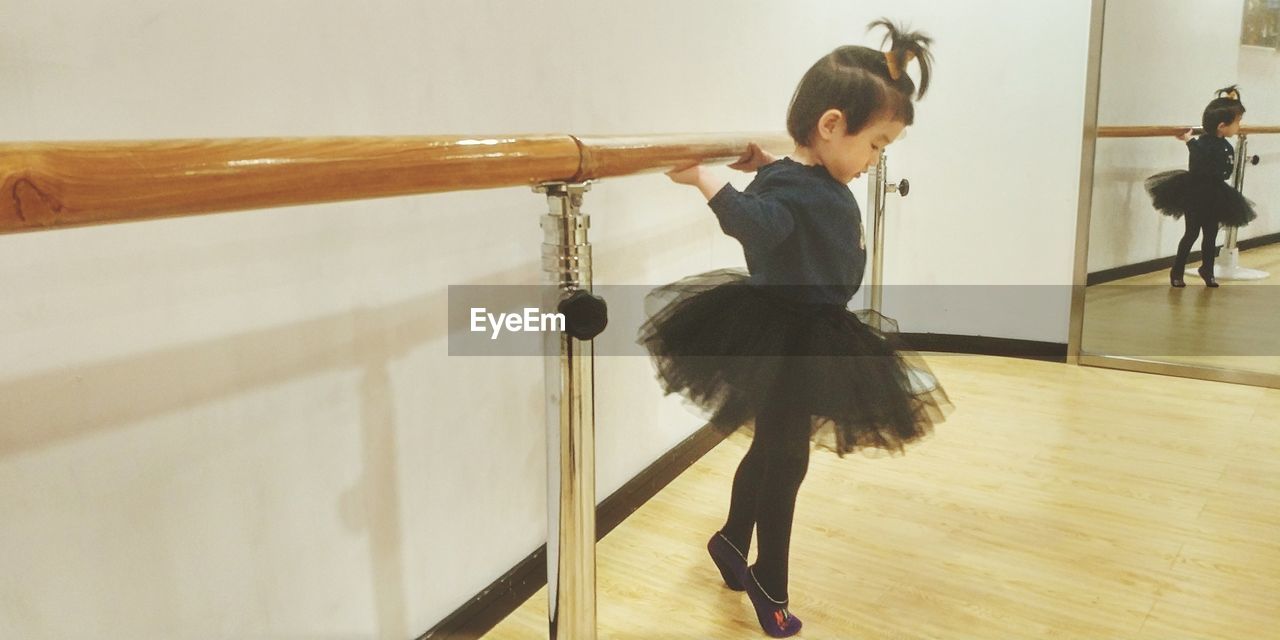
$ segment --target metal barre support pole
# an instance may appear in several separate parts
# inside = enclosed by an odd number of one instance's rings
[[[883,270],[886,201],[888,193],[898,193],[904,197],[909,193],[910,183],[905,179],[896,184],[889,184],[887,180],[887,155],[883,153],[869,175],[869,196],[872,202],[872,213],[874,217],[873,236],[873,260],[870,277],[871,283],[871,291],[870,310],[882,314]]]
[[[870,176],[868,188],[872,202],[873,224],[873,259],[870,277],[871,288],[870,295],[870,309],[877,313],[882,313],[883,258],[884,254],[884,225],[887,184],[887,156],[882,154]]]
[[[871,292],[870,309],[876,314],[882,314],[885,232],[886,195],[892,191],[904,197],[910,192],[910,182],[904,179],[894,185],[887,182],[887,155],[883,153],[869,176],[868,188],[874,217],[873,259],[870,278],[871,282]],[[936,389],[938,385],[936,378],[928,371],[908,366],[907,371],[913,392],[922,394]]]
[[[595,480],[593,386],[593,341],[579,340],[562,331],[545,333],[544,344],[546,399],[548,514],[547,571],[549,637],[553,640],[592,640],[596,639],[595,562]],[[541,262],[549,284],[543,309],[555,309],[568,293],[592,290],[591,248],[587,238],[589,218],[581,213],[582,198],[590,184],[549,183],[534,188],[547,195],[549,210],[540,223],[544,233]]]

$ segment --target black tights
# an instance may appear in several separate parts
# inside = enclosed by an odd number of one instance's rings
[[[1202,263],[1201,272],[1212,276],[1216,252],[1216,239],[1219,225],[1215,222],[1204,222],[1196,221],[1185,215],[1185,233],[1180,241],[1171,274],[1171,278],[1181,280],[1184,274],[1190,251],[1198,235],[1203,234],[1202,249]]]
[[[810,415],[777,405],[762,412],[756,418],[754,439],[735,473],[728,517],[722,532],[744,555],[750,546],[753,524],[758,532],[758,552],[754,573],[767,595],[776,600],[787,600],[789,545],[798,491],[806,474],[809,460]]]

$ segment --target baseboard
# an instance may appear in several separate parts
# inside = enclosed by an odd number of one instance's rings
[[[1102,270],[1088,274],[1086,282],[1088,286],[1096,285],[1154,272],[1171,269],[1174,263],[1174,255],[1133,264]],[[1276,233],[1238,241],[1237,246],[1242,251],[1272,244],[1280,243],[1280,233]],[[1188,262],[1193,263],[1201,260],[1203,252],[1195,251],[1189,255]]]
[[[544,544],[500,578],[425,633],[417,640],[474,640],[483,636],[546,584],[546,548]],[[602,538],[725,438],[722,432],[708,425],[691,435],[599,504],[597,508],[597,540]],[[902,338],[913,350],[1013,357],[1065,362],[1067,345],[1058,343],[977,336],[917,333],[903,333]]]
[[[903,341],[914,351],[955,353],[1022,358],[1058,362],[1066,362],[1067,345],[1063,343],[979,336],[923,333],[902,333]]]
[[[474,640],[483,636],[546,584],[546,546],[543,545],[500,578],[421,636],[418,640]],[[608,497],[597,506],[597,541],[604,537],[635,511],[724,439],[725,434],[708,425],[695,432]]]

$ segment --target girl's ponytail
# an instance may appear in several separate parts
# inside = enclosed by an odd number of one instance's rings
[[[884,52],[887,75],[893,84],[904,91],[909,98],[913,97],[917,99],[923,97],[929,85],[933,60],[932,55],[928,48],[933,39],[917,31],[906,31],[886,18],[869,23],[868,32],[878,26],[887,29],[882,44],[889,43],[889,50]],[[918,89],[905,72],[906,66],[913,59],[917,60],[920,67],[920,83]]]

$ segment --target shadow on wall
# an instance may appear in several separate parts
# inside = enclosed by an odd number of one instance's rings
[[[362,474],[337,505],[338,516],[348,529],[368,535],[373,597],[380,637],[410,637],[404,590],[403,520],[399,508],[399,457],[391,366],[417,347],[447,338],[447,290],[442,288],[422,297],[386,306],[325,316],[297,323],[11,379],[0,381],[0,407],[4,407],[4,420],[0,424],[0,460],[108,430],[124,429],[143,420],[246,394],[326,370],[361,370],[359,390]],[[629,267],[662,260],[673,251],[688,252],[690,242],[703,242],[709,219],[692,218],[689,224],[611,247],[597,259]],[[528,281],[528,273],[540,271],[540,265],[528,264],[461,284],[476,285]]]
[[[323,370],[364,369],[367,376],[386,379],[386,365],[421,345],[447,338],[447,290],[442,288],[426,296],[373,309],[359,309],[282,326],[95,363],[8,380],[0,379],[0,406],[5,406],[5,420],[0,425],[0,457],[39,449],[90,432],[123,427],[135,422],[278,384]],[[622,265],[640,265],[663,259],[663,253],[686,252],[688,245],[701,239],[690,231],[705,226],[705,219],[639,240],[609,246],[606,254],[596,247],[596,263],[609,262]],[[530,263],[457,285],[475,286],[527,281],[527,273],[541,271],[541,265]],[[390,399],[390,390],[365,387],[365,395]]]

